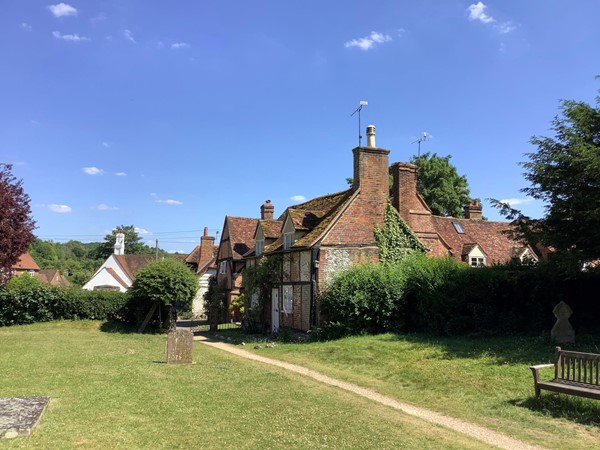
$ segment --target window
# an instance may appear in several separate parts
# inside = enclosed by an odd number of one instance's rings
[[[284,250],[290,249],[293,244],[293,232],[289,233],[285,233],[284,236],[284,247],[283,245]]]
[[[250,305],[249,309],[252,309],[258,306],[259,302],[258,293],[256,292],[254,293],[253,293],[250,299]]]
[[[293,286],[289,285],[285,286],[283,286],[283,312],[287,314],[289,314],[293,313]]]
[[[264,240],[257,240],[256,243],[255,253],[257,256],[262,254],[264,251]]]
[[[453,225],[455,229],[458,234],[464,234],[464,231],[462,227],[459,222],[453,221],[452,224]]]
[[[470,260],[470,265],[473,267],[484,267],[485,265],[485,259],[482,257],[471,257]]]
[[[225,261],[221,261],[220,264],[219,269],[219,273],[222,274],[226,273],[227,269],[227,262]]]

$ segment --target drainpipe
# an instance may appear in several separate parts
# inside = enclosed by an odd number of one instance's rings
[[[313,327],[317,325],[317,313],[318,315],[317,307],[317,303],[315,297],[317,293],[317,288],[318,274],[319,264],[320,244],[316,244],[311,250],[311,285],[310,308],[311,313],[310,317],[309,326]]]

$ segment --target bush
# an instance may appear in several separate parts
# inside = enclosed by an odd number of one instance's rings
[[[0,326],[5,326],[49,321],[62,319],[67,320],[87,319],[110,320],[123,320],[126,314],[128,299],[128,295],[117,292],[85,291],[78,288],[67,288],[47,285],[27,276],[21,276],[13,279],[4,286],[0,287]]]

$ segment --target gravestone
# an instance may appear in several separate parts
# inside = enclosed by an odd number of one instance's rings
[[[575,343],[575,332],[569,321],[569,318],[572,314],[572,309],[564,302],[562,301],[557,304],[553,310],[553,313],[557,319],[551,331],[551,337],[558,343]]]
[[[173,363],[180,364],[178,363],[188,364],[192,364],[193,344],[193,332],[189,329],[173,329],[168,332],[167,343],[167,363],[171,364]]]
[[[37,425],[49,402],[50,398],[46,396],[37,396],[33,397],[24,397],[0,398],[0,439],[7,439],[28,436]]]

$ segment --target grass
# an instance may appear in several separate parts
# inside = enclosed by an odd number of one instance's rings
[[[386,395],[494,429],[514,437],[549,448],[572,449],[592,448],[600,443],[600,402],[571,396],[554,394],[543,390],[541,400],[535,400],[530,365],[552,362],[555,344],[547,337],[435,337],[424,335],[406,335],[385,334],[374,336],[347,337],[338,341],[279,344],[272,348],[262,345],[257,349],[246,347],[262,355],[302,365],[334,377],[368,387]],[[568,349],[598,353],[600,349],[589,335]],[[223,331],[233,341],[243,339],[238,333]],[[543,373],[550,378],[551,371]]]
[[[279,369],[244,360],[204,345],[194,345],[194,365],[166,365],[164,351],[166,337],[162,335],[139,335],[120,328],[93,321],[59,322],[0,328],[0,397],[48,395],[52,401],[31,437],[0,441],[0,448],[128,448],[408,448],[485,448],[481,443],[443,428],[434,426],[362,398]]]

